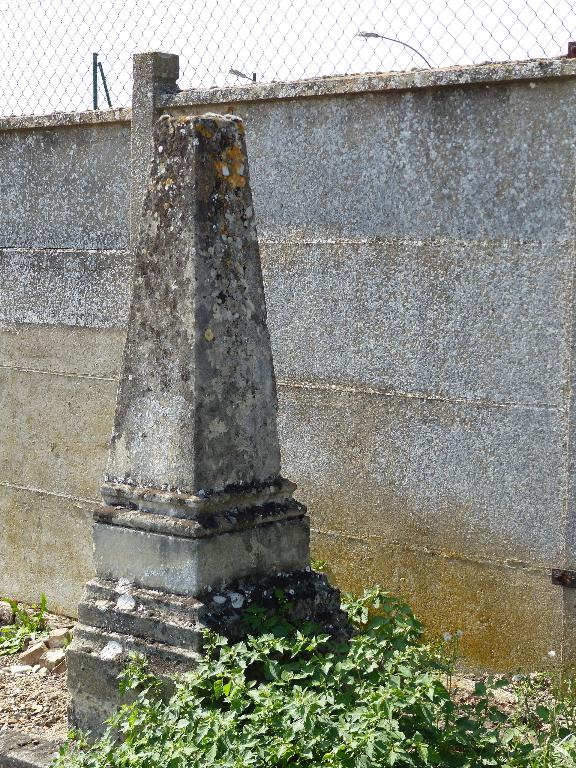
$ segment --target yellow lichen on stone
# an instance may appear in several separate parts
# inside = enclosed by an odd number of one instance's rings
[[[215,337],[213,331],[209,328],[208,327],[204,333],[204,336],[205,340],[209,342],[213,341]]]
[[[243,188],[246,184],[246,179],[244,175],[245,167],[245,157],[242,151],[237,144],[224,150],[222,154],[222,159],[215,161],[215,166],[218,176],[224,179],[233,188]]]
[[[214,135],[203,123],[195,123],[196,132],[206,139],[211,140]]]

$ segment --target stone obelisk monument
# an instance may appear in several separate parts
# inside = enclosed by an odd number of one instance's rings
[[[156,125],[154,158],[135,254],[134,288],[108,466],[102,493],[104,504],[95,514],[94,537],[96,579],[89,583],[79,609],[79,623],[68,657],[72,725],[95,732],[119,702],[116,677],[131,650],[146,654],[152,669],[169,676],[192,666],[201,650],[201,629],[208,626],[234,639],[243,635],[242,612],[255,601],[273,611],[279,588],[291,616],[311,619],[332,634],[346,633],[346,622],[339,608],[339,595],[322,576],[309,569],[309,526],[305,508],[291,497],[296,485],[282,478],[276,420],[276,391],[242,121],[232,116],[207,115],[181,118],[162,117]]]

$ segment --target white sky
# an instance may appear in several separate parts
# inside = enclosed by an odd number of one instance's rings
[[[419,50],[434,66],[564,55],[569,40],[576,36],[576,4],[567,0],[317,0],[191,0],[24,0],[0,0],[0,115],[42,113],[92,109],[92,52],[98,52],[107,78],[113,106],[130,105],[132,53],[158,49],[180,55],[181,88],[229,84],[243,82],[229,73],[230,67],[257,76],[258,81],[296,79],[324,75],[407,69],[424,65],[420,58],[402,46],[379,39],[357,38],[357,31],[372,31],[404,41]],[[100,106],[105,106],[104,92],[100,86]]]

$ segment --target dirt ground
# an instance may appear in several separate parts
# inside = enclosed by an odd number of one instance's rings
[[[35,673],[16,675],[10,674],[10,667],[20,664],[17,654],[8,656],[0,656],[0,732],[7,730],[14,730],[53,740],[65,740],[68,730],[67,723],[68,693],[66,685],[66,675],[49,673],[45,676]],[[47,622],[51,629],[73,626],[73,620],[47,613]]]

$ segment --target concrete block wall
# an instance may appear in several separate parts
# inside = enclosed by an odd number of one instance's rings
[[[91,573],[91,510],[97,501],[114,411],[115,391],[124,338],[131,273],[128,245],[129,231],[130,113],[123,111],[104,114],[4,120],[0,124],[0,384],[0,594],[35,603],[44,590],[53,609],[73,614],[84,584]]]
[[[280,424],[285,474],[299,484],[299,497],[310,506],[316,556],[328,560],[330,573],[341,587],[355,589],[378,582],[409,599],[432,630],[464,629],[463,649],[471,661],[495,668],[538,664],[550,648],[572,655],[573,592],[551,584],[551,568],[575,566],[572,402],[574,219],[575,64],[566,59],[440,71],[368,76],[184,93],[160,99],[161,109],[176,114],[229,110],[245,118],[280,402]],[[2,391],[0,485],[0,591],[30,600],[41,583],[55,607],[72,612],[90,566],[88,513],[104,467],[129,289],[128,225],[129,127],[126,114],[106,123],[1,131],[6,163],[17,150],[26,173],[1,192],[17,201],[12,212],[3,207],[1,374],[11,378]],[[76,175],[46,175],[41,141],[47,132]],[[53,223],[36,225],[39,239],[30,241],[35,219],[48,206]],[[19,202],[40,173],[43,187],[30,202]]]

